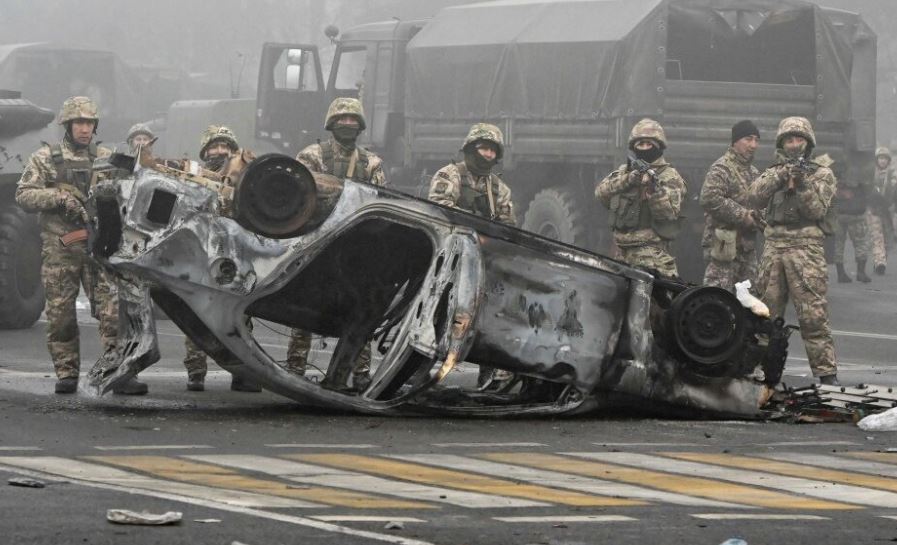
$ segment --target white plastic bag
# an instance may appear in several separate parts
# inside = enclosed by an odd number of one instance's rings
[[[746,280],[735,284],[736,292],[736,296],[738,300],[744,307],[749,309],[756,315],[765,318],[770,318],[770,312],[767,306],[759,299],[751,294],[749,290],[751,287],[751,280]]]
[[[858,427],[866,431],[897,431],[897,408],[892,408],[884,412],[867,416],[858,422]]]

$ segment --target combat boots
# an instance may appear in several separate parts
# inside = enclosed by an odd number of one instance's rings
[[[856,276],[858,281],[865,283],[871,282],[871,278],[867,276],[865,272],[866,264],[866,260],[865,259],[856,261],[857,267],[857,274]]]
[[[205,375],[200,373],[193,374],[188,374],[187,389],[189,391],[201,392],[204,391],[204,383]]]
[[[837,275],[837,279],[838,283],[851,283],[852,279],[847,273],[844,267],[843,263],[836,263]]]
[[[875,274],[880,275],[880,276],[885,275],[886,271],[886,265],[884,264],[879,264],[874,267]]]
[[[65,378],[58,379],[55,385],[55,393],[60,394],[69,394],[77,392],[78,382],[78,377],[67,377]]]
[[[841,386],[841,385],[836,374],[832,374],[830,375],[826,375],[818,377],[820,382],[822,385],[837,386]]]
[[[124,383],[114,386],[112,390],[114,394],[125,395],[144,395],[148,393],[148,388],[147,384],[141,382],[132,376]]]

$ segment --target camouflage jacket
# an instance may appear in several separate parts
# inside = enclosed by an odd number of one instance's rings
[[[796,190],[799,210],[802,217],[817,224],[798,227],[790,227],[782,225],[769,225],[764,232],[766,244],[775,247],[783,248],[800,246],[809,243],[821,243],[826,235],[819,224],[824,221],[833,201],[837,186],[836,178],[829,167],[831,160],[824,156],[812,160],[815,171],[806,175],[803,182]],[[785,188],[785,183],[779,179],[780,162],[764,171],[751,186],[749,192],[749,203],[754,207],[766,209],[774,195],[780,190]]]
[[[334,171],[334,161],[325,165],[323,145],[319,143],[307,146],[297,154],[296,159],[313,172],[337,175],[342,174]],[[366,155],[367,165],[363,172],[360,171],[352,178],[379,186],[385,186],[387,182],[380,157],[373,153],[360,147],[356,147],[360,154]],[[333,151],[334,157],[344,163],[348,163],[354,151],[342,146],[332,137],[326,145],[330,146]]]
[[[890,166],[883,170],[876,168],[873,186],[870,190],[869,202],[870,206],[876,213],[881,214],[897,204],[897,172]]]
[[[652,218],[662,221],[675,221],[679,218],[687,190],[686,182],[676,170],[662,156],[651,165],[657,174],[656,189],[652,194],[646,195],[644,200],[647,204]],[[642,189],[631,184],[629,178],[630,170],[628,164],[623,164],[597,184],[595,192],[596,197],[605,207],[610,208],[612,198],[617,195],[637,195]],[[629,247],[667,243],[653,228],[645,228],[626,232],[614,231],[614,240],[618,247]]]
[[[63,213],[62,202],[68,193],[66,189],[57,187],[57,170],[51,155],[51,146],[45,145],[31,155],[18,183],[15,198],[20,207],[27,212],[35,212],[39,213],[42,236],[58,237],[75,230],[84,228],[83,223],[74,223],[66,219]],[[86,161],[91,158],[87,149],[76,150],[66,138],[61,145],[62,159],[66,161]],[[112,153],[108,148],[96,146],[96,158],[101,159],[109,157]],[[79,198],[87,196],[83,193]]]
[[[700,204],[705,213],[705,227],[701,245],[707,247],[711,245],[714,230],[719,228],[738,231],[738,247],[746,249],[754,249],[757,227],[746,227],[745,223],[754,209],[750,208],[748,202],[748,190],[760,171],[749,162],[737,155],[731,147],[725,154],[712,164],[705,178],[700,195]]]
[[[446,206],[463,210],[505,224],[515,226],[516,222],[511,195],[511,190],[501,179],[498,175],[491,173],[487,176],[476,176],[469,172],[466,165],[452,163],[440,169],[432,178],[428,196],[428,200]],[[487,191],[487,185],[491,185],[494,208],[490,217],[490,206]]]

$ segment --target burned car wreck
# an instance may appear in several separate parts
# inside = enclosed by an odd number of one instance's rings
[[[305,404],[372,414],[524,415],[578,414],[621,405],[685,414],[758,417],[780,379],[787,354],[788,327],[745,309],[731,293],[715,288],[690,286],[583,250],[383,188],[311,173],[292,158],[274,154],[256,158],[232,185],[183,163],[174,168],[145,157],[113,156],[111,163],[125,175],[98,184],[93,195],[98,217],[91,251],[113,271],[119,284],[121,324],[118,352],[100,359],[89,374],[90,387],[100,395],[159,359],[151,299],[225,370],[261,383],[267,389]],[[339,339],[322,380],[286,370],[255,338],[251,322],[260,320]],[[511,371],[516,381],[497,392],[464,385],[453,370],[462,362]],[[347,384],[355,359],[369,341],[376,347],[371,383],[360,391]],[[234,220],[219,213],[232,206]]]

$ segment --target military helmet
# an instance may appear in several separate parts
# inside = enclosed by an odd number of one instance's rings
[[[642,139],[651,139],[658,143],[659,147],[664,150],[667,146],[665,133],[663,128],[657,121],[647,118],[645,118],[636,123],[633,127],[630,134],[628,145],[631,150],[635,142]]]
[[[785,118],[780,122],[777,133],[776,140],[776,147],[781,148],[785,137],[790,135],[803,137],[807,140],[809,148],[814,148],[816,145],[815,133],[809,120],[803,117],[794,116]]]
[[[488,123],[477,123],[472,126],[462,146],[462,150],[466,150],[472,145],[479,141],[484,141],[491,142],[497,146],[496,160],[502,159],[504,148],[503,135],[499,127]]]
[[[882,146],[876,148],[875,155],[876,158],[883,156],[887,157],[889,160],[892,159],[892,154],[888,147]]]
[[[137,123],[132,126],[129,130],[126,139],[127,142],[131,142],[132,139],[138,135],[142,134],[145,135],[151,139],[155,136],[154,134],[148,125],[143,123]]]
[[[58,124],[63,125],[69,122],[79,119],[92,120],[98,123],[99,119],[97,104],[89,97],[81,96],[75,96],[69,98],[64,101],[58,116]]]
[[[335,98],[329,107],[326,115],[324,128],[327,130],[332,130],[335,123],[336,118],[343,115],[352,115],[358,120],[360,129],[364,130],[366,126],[366,122],[364,116],[362,103],[358,99],[346,97]]]
[[[224,142],[235,151],[239,149],[239,144],[233,131],[229,128],[225,126],[209,125],[203,133],[200,143],[201,146],[199,154],[200,159],[205,159],[205,154],[208,148],[214,143],[219,141]]]

